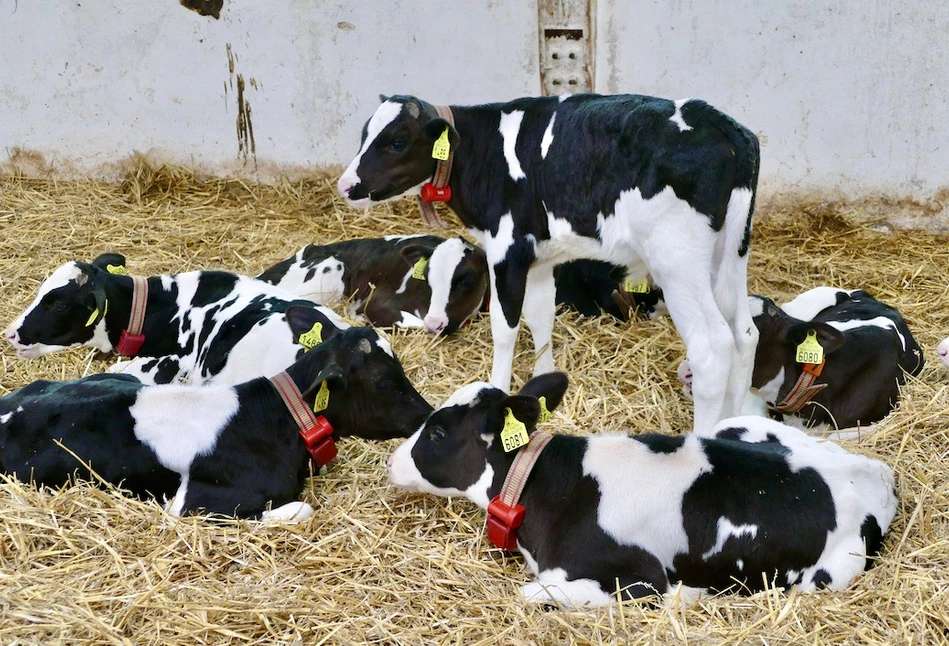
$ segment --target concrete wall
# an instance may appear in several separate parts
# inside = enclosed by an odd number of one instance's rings
[[[711,4],[703,0],[598,0],[595,87],[602,92],[636,92],[676,98],[698,96],[721,108],[758,133],[762,141],[762,192],[787,191],[849,197],[878,193],[927,199],[949,186],[949,4],[924,0],[805,0],[793,1],[724,0]]]
[[[47,163],[68,174],[91,172],[108,175],[112,165],[138,150],[154,158],[221,172],[255,171],[255,158],[262,175],[347,161],[358,149],[360,128],[378,104],[378,93],[416,93],[437,102],[473,102],[539,93],[536,3],[530,2],[456,2],[449,0],[226,0],[219,21],[186,9],[175,0],[88,0],[50,3],[33,0],[0,0],[0,152],[18,147],[41,154]],[[256,154],[239,154],[238,115],[249,105]],[[244,80],[243,105],[238,106],[238,75]]]
[[[433,101],[461,103],[501,99],[540,92],[538,4],[563,0],[225,0],[220,20],[198,15],[173,0],[77,0],[52,4],[33,0],[0,0],[0,163],[17,149],[35,152],[59,173],[111,175],[132,151],[220,173],[241,173],[264,179],[280,173],[296,174],[316,166],[347,162],[356,149],[360,129],[382,93],[417,93]],[[760,134],[763,144],[763,194],[785,193],[857,198],[878,193],[928,200],[949,186],[949,45],[949,3],[920,0],[810,0],[763,2],[752,0],[589,0],[594,22],[595,90],[602,92],[636,92],[672,97],[699,96],[728,112]]]

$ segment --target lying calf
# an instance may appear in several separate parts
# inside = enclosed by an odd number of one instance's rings
[[[306,503],[294,502],[308,473],[309,452],[296,418],[278,390],[288,388],[283,378],[258,378],[236,386],[143,385],[131,376],[100,374],[69,382],[38,381],[0,399],[0,471],[42,485],[61,486],[75,474],[87,478],[89,466],[104,480],[142,497],[175,497],[169,511],[174,514],[201,512],[251,518],[304,518],[313,511]],[[420,426],[431,409],[406,378],[388,343],[370,329],[350,328],[317,346],[285,370],[305,404],[290,399],[307,412],[316,404],[324,421],[312,425],[335,438],[352,435],[373,439],[405,437]],[[336,453],[319,432],[315,442],[324,463]],[[315,322],[314,309],[301,309],[297,320]]]
[[[712,591],[758,591],[766,578],[769,585],[841,589],[870,564],[895,513],[897,502],[892,471],[884,463],[848,452],[769,419],[747,416],[721,421],[709,434],[577,437],[539,433],[515,453],[504,450],[517,445],[506,432],[522,424],[522,433],[533,432],[541,410],[540,397],[548,410],[559,404],[567,386],[566,375],[554,372],[531,379],[517,395],[510,396],[484,382],[458,389],[388,461],[390,481],[401,487],[446,496],[463,496],[489,510],[488,536],[521,551],[538,580],[522,588],[529,601],[605,605],[618,588],[628,597],[670,593],[677,584]],[[515,486],[513,462],[541,447],[534,469],[516,474],[525,485],[516,505],[503,500],[504,490]]]
[[[315,310],[322,341],[348,325],[329,309],[317,307],[267,283],[243,276],[219,271],[199,271],[134,280],[124,273],[125,258],[118,254],[102,254],[91,263],[71,262],[60,267],[42,284],[33,303],[10,326],[4,335],[22,357],[35,357],[69,347],[86,346],[130,356],[148,357],[117,367],[147,383],[236,384],[260,376],[273,376],[304,354],[307,344],[300,343],[298,334],[292,334],[284,311],[296,304]]]
[[[342,299],[353,299],[353,315],[364,315],[371,324],[379,326],[422,327],[434,334],[452,334],[481,309],[487,288],[488,272],[484,251],[459,237],[447,239],[428,235],[415,235],[351,240],[319,246],[311,244],[260,274],[257,278],[318,303],[328,303]]]
[[[663,298],[662,290],[646,281],[639,283],[625,281],[626,269],[606,262],[587,260],[576,260],[557,266],[554,272],[556,288],[556,301],[558,305],[564,305],[586,316],[597,316],[606,313],[622,321],[628,321],[633,312],[650,319],[668,313]]]
[[[793,422],[809,427],[824,425],[839,429],[871,424],[884,418],[896,405],[906,373],[917,376],[924,366],[923,355],[900,313],[894,308],[874,299],[865,291],[818,287],[779,307],[772,300],[759,296],[749,297],[754,321],[759,332],[751,390],[743,410],[763,415],[769,412],[789,416]],[[812,332],[823,353],[823,365],[797,362],[798,348]],[[688,395],[692,372],[685,361],[677,371]]]

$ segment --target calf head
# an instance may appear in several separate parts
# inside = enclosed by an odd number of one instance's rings
[[[56,269],[41,285],[37,295],[31,305],[24,310],[8,328],[5,333],[6,340],[16,349],[19,356],[32,358],[66,348],[84,345],[94,346],[105,352],[113,350],[102,322],[106,311],[105,282],[108,278],[107,266],[124,267],[126,258],[118,254],[109,253],[100,255],[91,263],[69,262]]]
[[[431,179],[437,162],[432,156],[433,145],[447,127],[450,147],[454,148],[460,139],[457,133],[447,121],[437,116],[435,108],[430,104],[410,96],[395,96],[388,98],[383,96],[381,104],[363,128],[361,146],[358,153],[339,180],[338,187],[340,193],[351,205],[365,207],[411,194],[418,194],[423,184]]]
[[[416,390],[405,375],[401,364],[395,356],[389,343],[371,328],[355,327],[337,331],[287,369],[297,384],[308,383],[309,388],[301,388],[305,399],[312,404],[318,395],[318,389],[325,380],[330,393],[326,408],[320,412],[332,423],[336,437],[353,435],[369,439],[386,439],[409,436],[428,416],[433,409]],[[318,316],[317,310],[301,307],[287,308],[287,318],[295,336],[311,329]]]
[[[844,334],[824,322],[803,321],[789,315],[770,299],[760,296],[749,296],[749,303],[754,322],[759,332],[759,339],[756,351],[752,381],[752,388],[760,390],[784,375],[793,371],[796,363],[797,346],[803,342],[810,331],[814,331],[826,357],[843,346],[845,339]]]
[[[546,408],[552,411],[562,400],[568,381],[564,373],[549,373],[531,379],[516,395],[509,395],[485,382],[472,383],[456,391],[441,407],[431,414],[419,430],[393,453],[388,462],[388,471],[391,482],[402,488],[445,496],[464,496],[486,508],[490,499],[489,491],[498,491],[517,452],[504,453],[500,436],[508,409],[516,419],[525,424],[528,434],[535,429],[541,410],[539,398],[544,396]]]
[[[431,297],[428,311],[424,318],[425,330],[434,335],[451,335],[480,310],[488,284],[488,273],[486,257],[482,250],[457,236],[444,241],[431,251],[425,271],[431,291]],[[422,244],[410,244],[402,248],[402,256],[411,267],[420,259],[430,253]]]

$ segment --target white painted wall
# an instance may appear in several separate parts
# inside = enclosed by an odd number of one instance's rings
[[[857,197],[876,192],[927,199],[941,189],[949,189],[949,3],[925,0],[723,0],[712,3],[702,0],[597,0],[596,89],[602,92],[633,92],[680,98],[690,96],[706,99],[757,132],[762,140],[762,192],[786,191]]]
[[[18,147],[41,153],[47,162],[68,174],[91,172],[108,175],[112,165],[138,150],[155,158],[221,172],[254,171],[253,158],[247,166],[238,156],[236,74],[244,75],[261,175],[348,161],[358,148],[360,129],[378,103],[378,93],[415,93],[435,102],[476,102],[539,93],[536,3],[530,2],[455,2],[451,0],[226,0],[219,20],[198,15],[173,0],[75,0],[51,3],[34,0],[0,0],[0,152]],[[234,75],[228,69],[227,44],[236,58]]]
[[[0,0],[0,162],[16,148],[39,152],[61,174],[114,174],[132,151],[218,173],[240,173],[265,179],[281,173],[295,175],[319,165],[346,163],[357,148],[360,129],[382,93],[415,93],[435,102],[471,103],[539,93],[538,0],[226,0],[220,21],[181,8],[177,0],[73,0],[54,4],[37,0]],[[791,192],[828,197],[860,197],[876,193],[927,200],[949,185],[949,3],[924,0],[773,0],[720,0],[590,0],[595,9],[595,90],[602,92],[636,92],[676,98],[691,96],[707,99],[759,133],[763,143],[762,187],[764,195]],[[256,145],[256,162],[238,157],[236,75],[246,80]],[[233,74],[228,67],[228,43],[235,58]]]

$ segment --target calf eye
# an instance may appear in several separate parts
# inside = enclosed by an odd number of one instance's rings
[[[430,441],[435,442],[439,442],[445,438],[446,434],[443,428],[439,426],[433,426],[429,431],[429,437]]]
[[[67,304],[62,301],[56,301],[52,303],[51,308],[54,312],[61,313],[65,312],[67,308]]]
[[[404,150],[406,146],[406,141],[402,139],[396,139],[391,142],[388,147],[391,151],[398,152]]]

